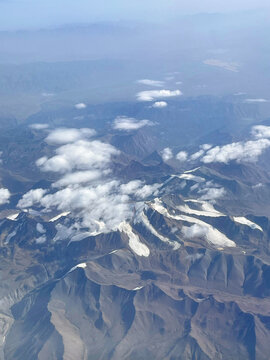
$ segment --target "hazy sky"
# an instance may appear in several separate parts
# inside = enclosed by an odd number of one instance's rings
[[[270,9],[270,4],[269,0],[198,0],[0,0],[0,30],[12,30],[26,28],[34,28],[56,26],[73,23],[85,23],[101,21],[133,20],[150,21],[156,21],[167,20],[186,13],[213,12],[226,12],[266,8]]]

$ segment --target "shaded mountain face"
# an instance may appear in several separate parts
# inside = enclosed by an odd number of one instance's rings
[[[249,114],[253,119],[249,126],[244,122],[243,110],[236,111],[234,106],[210,99],[188,99],[168,106],[168,112],[150,117],[121,117],[126,128],[116,128],[113,116],[123,105],[115,104],[109,113],[110,104],[105,106],[103,124],[94,131],[89,128],[89,115],[71,128],[73,115],[57,124],[60,114],[51,115],[51,121],[33,121],[42,118],[42,112],[30,119],[31,127],[13,125],[1,132],[0,197],[0,358],[4,360],[115,359],[165,359],[169,360],[204,359],[233,359],[268,360],[270,333],[270,280],[269,214],[270,182],[267,161],[270,146],[267,122],[257,123],[261,118],[254,109]],[[177,115],[189,103],[192,115],[179,117],[184,126],[180,129],[170,113],[175,105]],[[150,106],[139,106],[136,102],[134,109],[150,113]],[[228,134],[227,141],[220,142],[216,134],[224,132]],[[206,123],[198,129],[198,118],[200,110]],[[228,109],[226,117],[208,120],[215,115],[224,113],[224,106]],[[233,113],[237,124],[226,122]],[[164,138],[158,137],[159,129],[164,129]],[[164,151],[162,142],[166,143],[168,150]]]

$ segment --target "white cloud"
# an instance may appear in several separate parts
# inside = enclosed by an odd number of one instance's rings
[[[198,225],[200,224],[195,224],[189,227],[183,226],[182,231],[183,234],[185,238],[190,239],[204,237],[206,236],[208,232],[208,228],[206,226]]]
[[[87,228],[93,233],[115,231],[121,222],[132,218],[135,203],[131,200],[132,196],[141,199],[146,196],[150,195],[157,190],[158,185],[146,185],[142,183],[138,184],[124,184],[127,186],[121,188],[120,182],[116,180],[103,179],[101,183],[97,185],[91,184],[86,187],[82,186],[68,186],[54,193],[46,194],[38,199],[39,206],[43,207],[43,211],[69,211],[71,215],[76,221],[76,228],[69,229],[73,236],[80,227]],[[37,203],[36,199],[32,200],[33,194],[26,193],[17,206],[24,207],[31,206]],[[135,188],[135,193],[127,194],[127,189]]]
[[[187,152],[183,151],[181,151],[176,155],[176,159],[181,162],[183,162],[187,160],[188,156]]]
[[[195,161],[203,156],[207,150],[208,150],[213,146],[209,144],[202,144],[204,145],[200,145],[200,150],[190,156],[190,160],[193,161]]]
[[[208,65],[222,68],[226,70],[228,70],[234,72],[238,72],[239,64],[238,64],[234,62],[226,62],[221,60],[215,59],[208,59],[202,62],[207,65]]]
[[[167,102],[163,101],[157,101],[159,102],[155,102],[152,106],[154,108],[162,108],[167,107],[168,103],[167,105]]]
[[[9,199],[11,195],[8,189],[4,188],[0,188],[0,205],[2,205],[9,202]]]
[[[173,158],[173,154],[171,149],[167,147],[168,148],[164,148],[161,152],[161,155],[164,162],[165,160],[165,162]]]
[[[124,131],[131,131],[136,130],[143,127],[148,126],[152,126],[155,124],[154,123],[148,120],[137,120],[133,118],[129,118],[124,116],[119,116],[114,120],[113,127],[114,129]]]
[[[33,189],[35,190],[30,190],[28,193],[24,194],[22,198],[18,203],[18,207],[21,208],[26,208],[31,207],[35,204],[39,202],[45,194],[46,194],[47,190],[41,189]]]
[[[164,82],[162,81],[147,79],[140,79],[142,80],[138,80],[137,82],[144,85],[158,87],[162,87],[164,84]]]
[[[160,186],[159,184],[147,185],[146,185],[140,180],[133,180],[126,184],[122,184],[120,187],[120,191],[124,194],[128,195],[132,195],[136,197],[136,198],[143,199],[153,194],[155,195],[156,192]]]
[[[223,187],[219,188],[210,187],[206,187],[198,191],[199,194],[203,194],[199,199],[201,200],[213,202],[218,199],[224,197],[224,196],[226,193],[225,189]]]
[[[208,149],[212,148],[212,145],[210,144],[204,144],[200,146],[201,149],[205,151],[210,150]]]
[[[110,177],[111,171],[110,167],[113,156],[118,155],[120,152],[111,145],[95,140],[92,141],[80,140],[73,143],[60,146],[55,150],[55,155],[50,158],[44,157],[37,161],[37,165],[44,171],[53,171],[62,175],[48,190],[38,189],[32,190],[25,194],[19,202],[17,207],[26,208],[30,208],[34,205],[38,207],[40,212],[54,212],[69,213],[69,219],[73,219],[73,225],[58,228],[55,242],[64,238],[76,239],[80,239],[81,229],[85,232],[85,228],[89,230],[86,236],[117,230],[120,223],[132,219],[134,214],[134,208],[141,206],[143,200],[153,194],[157,194],[159,184],[148,185],[139,180],[132,181],[126,184],[121,184],[121,182]]]
[[[72,128],[59,128],[50,132],[50,134],[45,138],[46,142],[52,145],[57,145],[66,144],[72,142],[89,138],[95,135],[95,131],[93,129],[85,128],[80,129]]]
[[[156,99],[173,97],[182,95],[182,93],[180,90],[176,90],[172,91],[173,90],[168,90],[162,89],[164,90],[156,90],[142,91],[137,94],[137,99],[140,101],[152,101]]]
[[[205,151],[202,149],[197,152],[191,155],[190,158],[191,161],[194,161],[201,157],[203,154],[204,156]]]
[[[254,137],[258,139],[263,138],[270,138],[270,126],[258,125],[253,127],[251,132]]]
[[[31,124],[29,127],[35,130],[41,130],[46,129],[50,126],[47,124],[41,124],[37,123],[35,124]]]
[[[55,150],[56,155],[50,158],[44,157],[37,160],[36,164],[40,167],[42,171],[48,171],[64,173],[73,171],[74,170],[86,170],[101,169],[107,166],[110,161],[113,155],[118,155],[119,151],[109,144],[104,143],[97,140],[90,141],[80,140],[74,143],[63,145]]]
[[[84,109],[88,106],[84,103],[79,103],[75,105],[75,108],[79,110],[82,109]]]
[[[246,161],[249,162],[253,162],[257,160],[264,150],[270,147],[270,140],[266,139],[260,139],[258,140],[252,140],[245,142],[237,142],[229,144],[222,146],[217,146],[211,149],[206,153],[202,159],[202,162],[206,163],[219,162],[223,163],[227,163],[234,160],[238,162]]]
[[[263,103],[268,102],[268,100],[261,98],[254,98],[252,99],[245,99],[245,101],[243,102],[250,103]]]
[[[104,171],[96,170],[89,170],[87,171],[77,171],[73,173],[69,173],[57,181],[53,184],[53,187],[62,187],[70,185],[81,184],[82,184],[94,181],[99,179],[103,174],[104,176]]]

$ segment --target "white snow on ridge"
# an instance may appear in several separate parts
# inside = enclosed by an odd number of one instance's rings
[[[263,230],[260,226],[253,222],[249,220],[244,217],[233,217],[233,220],[238,223],[249,226],[249,227],[253,229],[257,229],[261,231],[262,233],[263,231]]]
[[[6,218],[10,220],[15,221],[20,213],[18,212],[7,216]]]
[[[77,269],[78,268],[83,268],[83,269],[87,267],[87,264],[85,263],[81,263],[71,268],[67,273],[68,274]]]
[[[196,176],[192,174],[188,173],[184,173],[180,175],[172,175],[175,177],[179,177],[177,178],[188,180],[192,180],[196,182],[203,182],[206,180],[202,177]]]
[[[49,222],[54,222],[61,218],[62,217],[64,217],[70,214],[70,212],[64,212],[50,219]]]
[[[129,240],[129,245],[132,250],[139,256],[142,256],[147,257],[150,255],[150,251],[149,249],[146,245],[141,242],[138,235],[134,233],[132,228],[129,223],[123,222],[118,226],[119,231],[124,233],[128,236]]]
[[[139,286],[141,287],[137,287],[131,290],[134,291],[140,290],[145,286]]]
[[[236,246],[235,242],[229,239],[222,233],[211,225],[203,221],[189,216],[183,215],[171,215],[168,211],[162,204],[162,203],[159,199],[155,199],[154,203],[151,204],[152,208],[160,213],[165,216],[172,219],[177,220],[188,222],[194,224],[196,224],[206,229],[205,233],[205,237],[208,242],[216,246],[223,247],[234,247]]]
[[[85,263],[81,263],[77,265],[77,268],[86,268],[87,266],[87,264]]]
[[[200,216],[217,217],[225,216],[224,214],[214,209],[213,205],[203,201],[195,201],[197,202],[201,204],[202,210],[193,209],[191,208],[187,205],[181,205],[177,207],[177,209],[188,214],[192,214]],[[191,200],[190,200],[185,200],[185,202],[195,202]]]
[[[194,172],[199,169],[201,168],[199,167],[189,170],[185,171],[184,173],[186,174]]]
[[[172,241],[166,237],[158,233],[154,227],[151,224],[149,220],[145,214],[143,213],[142,212],[141,217],[142,222],[145,226],[152,234],[158,238],[163,242],[167,243],[171,246],[173,246],[173,250],[175,250],[179,249],[181,245],[177,242],[176,241]]]
[[[119,251],[118,250],[118,249],[112,251],[108,254],[111,255],[109,254],[113,254]]]

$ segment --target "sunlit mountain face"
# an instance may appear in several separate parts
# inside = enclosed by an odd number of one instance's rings
[[[138,19],[108,21],[35,29],[0,32],[0,189],[0,360],[228,360],[269,360],[270,322],[270,163],[269,51],[267,11],[246,11],[241,6],[239,12],[201,13],[164,15],[167,21]],[[0,3],[0,9],[10,5]]]

